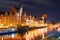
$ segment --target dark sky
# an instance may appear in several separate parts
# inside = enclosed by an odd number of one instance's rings
[[[5,11],[9,11],[9,10],[11,6],[16,6],[14,7],[18,8],[20,3],[22,3],[23,6],[24,4],[23,8],[24,6],[24,11],[28,12],[26,13],[28,14],[32,13],[30,14],[35,15],[38,17],[41,16],[42,13],[47,13],[48,17],[47,18],[48,21],[60,21],[60,0],[0,0],[0,11],[4,12]]]

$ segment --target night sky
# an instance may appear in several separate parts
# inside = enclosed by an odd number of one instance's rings
[[[38,17],[42,15],[42,13],[46,13],[48,15],[47,20],[48,21],[57,21],[55,22],[60,21],[60,0],[0,0],[0,11],[2,12],[9,11],[10,7],[13,6],[17,8],[19,8],[20,3],[22,3],[24,10],[25,12],[26,10],[27,14],[28,16],[31,12],[32,15],[36,15]]]

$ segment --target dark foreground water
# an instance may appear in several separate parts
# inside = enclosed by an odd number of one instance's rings
[[[59,33],[57,29],[53,29],[55,30],[49,31],[47,32],[46,37],[44,40],[46,39],[49,40],[60,40],[60,31]]]

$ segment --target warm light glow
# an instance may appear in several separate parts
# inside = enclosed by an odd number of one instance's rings
[[[10,24],[10,26],[13,26],[13,24]]]
[[[44,17],[41,18],[44,20]]]
[[[40,26],[45,26],[46,24],[44,24],[44,20],[40,20],[39,19],[37,20],[30,15],[30,16],[26,17],[23,19],[25,21],[23,22],[20,20],[20,16],[22,15],[22,9],[20,9],[21,12],[20,13],[21,15],[18,16],[19,12],[16,12],[17,14],[15,14],[14,16],[12,16],[12,13],[10,13],[10,15],[6,15],[8,14],[7,11],[4,16],[2,14],[1,17],[3,17],[3,19],[2,18],[0,19],[0,26],[8,26],[9,27],[9,26],[15,26],[16,27],[20,22],[21,21],[22,24],[21,24],[22,26],[29,26],[29,27],[34,27],[34,26],[37,27],[37,26],[40,27]],[[44,16],[42,17],[44,19]],[[3,25],[1,25],[2,23]],[[23,14],[26,15],[26,14]],[[36,21],[35,20],[36,20]],[[39,20],[39,21],[38,20]]]
[[[0,24],[3,26],[5,24]]]
[[[59,33],[60,31],[60,27],[56,30],[58,30]]]
[[[15,34],[10,35],[12,36],[13,39],[15,36]]]
[[[20,24],[23,26],[25,26],[25,24]]]

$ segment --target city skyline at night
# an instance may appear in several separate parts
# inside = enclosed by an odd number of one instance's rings
[[[0,40],[58,40],[59,39],[60,40],[60,0],[0,0]]]
[[[24,12],[25,10],[27,14],[30,14],[31,12],[31,14],[36,16],[39,17],[42,13],[46,13],[48,15],[47,20],[48,21],[52,21],[59,22],[60,20],[60,1],[58,0],[34,0],[36,1],[32,0],[27,1],[29,0],[19,0],[21,1],[17,0],[0,0],[0,11],[3,12],[9,11],[12,6],[13,6],[17,9],[21,7],[19,6],[21,2],[24,8]],[[8,5],[9,5],[9,6],[8,7]]]

